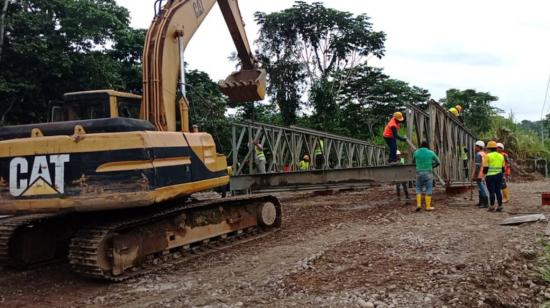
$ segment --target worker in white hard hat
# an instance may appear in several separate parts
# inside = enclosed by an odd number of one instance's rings
[[[407,182],[400,182],[396,184],[396,187],[397,195],[400,199],[400,189],[402,186],[406,199],[409,199],[409,195],[407,187]],[[405,159],[406,158],[402,157],[402,154],[398,149],[396,153],[397,157],[397,158],[400,164],[403,165],[405,164]]]
[[[508,153],[504,151],[504,144],[502,143],[497,143],[497,152],[501,153],[504,157],[505,161],[505,171],[503,179],[502,186],[503,203],[508,203],[509,201],[510,196],[509,189],[507,185],[507,180],[508,182],[511,174],[511,163],[510,158]]]
[[[485,143],[482,141],[477,141],[475,144],[475,167],[472,176],[472,181],[476,181],[479,191],[479,203],[476,205],[481,208],[488,208],[489,204],[489,195],[487,186],[485,180],[485,176],[483,172],[483,168],[487,166],[487,162],[485,148]]]

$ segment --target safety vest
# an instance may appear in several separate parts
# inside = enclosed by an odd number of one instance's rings
[[[304,160],[300,161],[298,165],[299,169],[299,170],[304,171],[305,171],[309,170],[310,166],[310,162],[309,161],[305,161]]]
[[[459,116],[459,112],[457,108],[453,107],[449,109],[449,112],[453,114],[453,115],[457,117]]]
[[[478,178],[483,179],[485,176],[483,172],[484,167],[487,167],[487,153],[483,151],[479,151],[481,152],[477,152],[481,155],[482,159],[479,173]]]
[[[385,128],[383,135],[383,137],[388,138],[393,138],[395,137],[393,134],[392,129],[394,126],[399,133],[400,127],[400,125],[396,118],[392,118],[388,123]]]
[[[256,158],[256,159],[260,161],[264,161],[266,160],[265,156],[264,151],[257,146],[255,146]]]
[[[467,161],[469,157],[468,158],[468,153],[464,152],[464,150],[462,150],[461,158],[463,161]]]
[[[314,151],[314,155],[322,155],[324,151],[324,141],[320,139]]]
[[[501,154],[495,151],[488,154],[487,155],[487,165],[489,168],[489,172],[488,170],[487,176],[491,176],[496,175],[502,173],[502,168],[504,167],[505,163],[504,156]]]

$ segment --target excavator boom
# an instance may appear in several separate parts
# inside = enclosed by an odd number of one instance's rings
[[[184,97],[184,69],[183,64],[185,48],[204,19],[217,1],[219,5],[236,47],[242,66],[242,70],[231,74],[225,81],[220,83],[220,88],[224,94],[228,95],[231,102],[240,102],[260,100],[265,96],[266,73],[259,68],[250,48],[238,4],[236,0],[170,0],[157,13],[147,34],[144,47],[143,72],[143,87],[144,93],[141,114],[142,118],[151,122],[161,131],[176,131],[176,107],[178,82]],[[179,103],[182,118],[186,118],[186,108],[180,107],[187,104],[185,99]]]

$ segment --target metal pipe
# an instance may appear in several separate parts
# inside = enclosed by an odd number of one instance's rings
[[[184,42],[184,35],[183,31],[178,31],[177,34],[178,44],[180,63],[180,81],[179,85],[181,93],[183,97],[186,97],[185,78],[185,70],[184,53],[185,49]]]

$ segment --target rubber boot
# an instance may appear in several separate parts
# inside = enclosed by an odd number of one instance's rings
[[[435,209],[435,208],[431,206],[432,200],[432,196],[426,195],[426,206],[425,210],[427,211],[431,211]]]
[[[503,199],[503,203],[508,203],[509,201],[509,188],[507,187],[503,189],[502,188]]]
[[[421,194],[417,194],[416,197],[417,206],[416,210],[417,212],[421,210],[422,206],[422,196]]]

